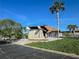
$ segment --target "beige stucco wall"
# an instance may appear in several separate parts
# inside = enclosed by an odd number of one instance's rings
[[[79,32],[75,32],[74,35],[75,37],[79,37]]]
[[[45,39],[45,36],[44,38],[42,30],[37,31],[39,30],[32,30],[30,31],[29,31],[28,35],[28,39]],[[38,31],[38,33],[36,35],[35,33]]]

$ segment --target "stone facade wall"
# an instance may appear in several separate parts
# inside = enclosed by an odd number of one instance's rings
[[[41,30],[32,30],[30,31],[29,31],[28,35],[28,39],[45,39],[45,37],[43,35],[43,31]]]

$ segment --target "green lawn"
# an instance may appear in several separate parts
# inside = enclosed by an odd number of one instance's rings
[[[48,42],[41,42],[26,44],[28,45],[36,47],[43,48],[47,49],[60,51],[69,53],[73,53],[79,55],[79,38],[65,38],[61,40],[59,40]]]

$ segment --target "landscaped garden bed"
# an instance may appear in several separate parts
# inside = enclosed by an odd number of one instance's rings
[[[75,54],[79,55],[79,38],[63,38],[62,40],[58,40],[49,42],[36,42],[28,44],[26,45],[34,46],[35,47],[47,49],[59,51],[64,52]]]

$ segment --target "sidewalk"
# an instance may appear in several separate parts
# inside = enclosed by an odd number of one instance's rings
[[[20,39],[19,41],[11,43],[13,44],[17,44],[22,45],[27,44],[33,42],[28,40],[28,39]]]
[[[46,42],[50,41],[61,40],[63,38],[57,39],[59,38],[47,38],[47,41],[38,41],[40,40],[34,41],[36,40],[32,41],[34,40],[25,39],[21,39],[17,41],[12,43],[13,44],[18,44],[22,45],[34,42]]]

